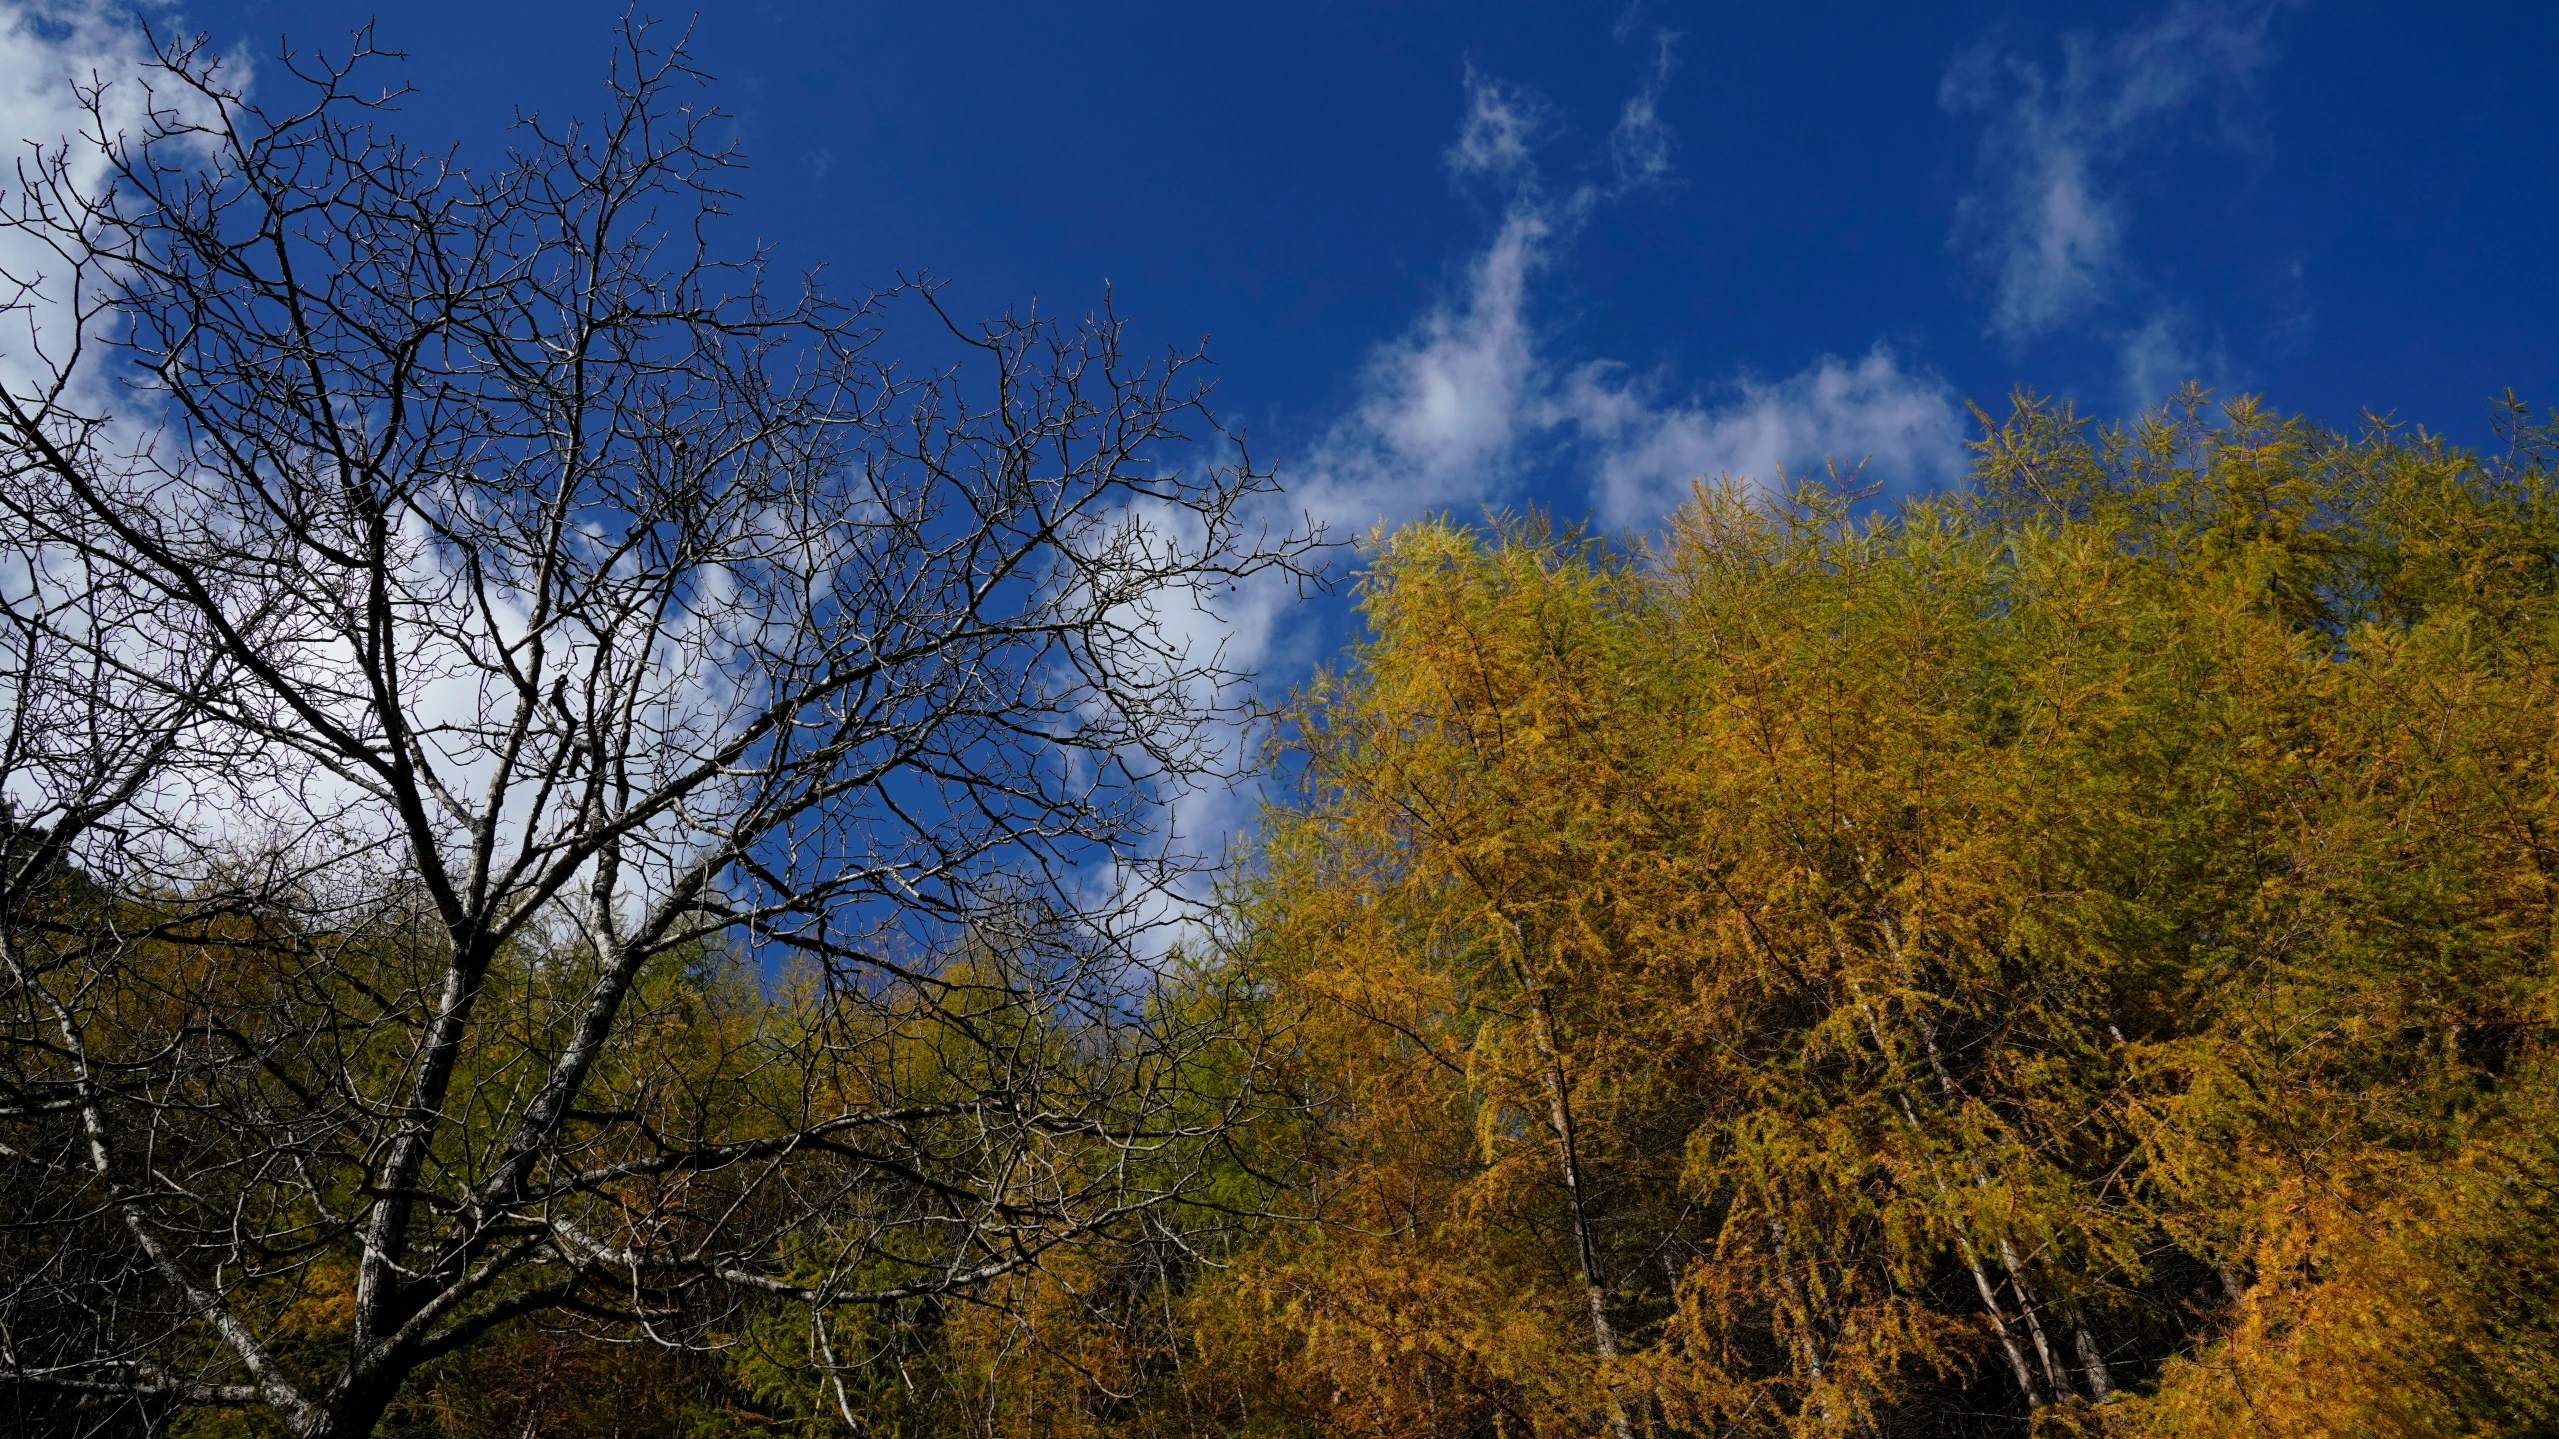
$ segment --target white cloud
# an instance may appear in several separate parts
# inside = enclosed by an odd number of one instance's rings
[[[110,133],[139,128],[145,99],[140,75],[151,55],[127,8],[56,0],[8,0],[0,5],[0,140],[12,145],[8,162],[0,165],[0,206],[13,207],[21,199],[19,177],[58,155],[76,194],[100,195],[110,179],[106,155],[83,139],[98,123],[80,104],[77,86],[100,89],[101,114]],[[24,235],[0,229],[0,382],[22,395],[49,387],[72,339],[64,260]]]
[[[1940,101],[1950,112],[1987,114],[1978,157],[1983,186],[1959,203],[1953,241],[1992,276],[1991,331],[2019,345],[2081,321],[2099,324],[2115,343],[2125,386],[2139,404],[2158,398],[2149,383],[2170,351],[2167,336],[2192,325],[2171,305],[2153,305],[2150,317],[2130,327],[2093,318],[2140,298],[2138,274],[2124,252],[2128,210],[2113,175],[2135,148],[2159,139],[2177,117],[2202,105],[2215,108],[2225,137],[2244,138],[2233,108],[2273,55],[2269,34],[2277,0],[2183,0],[2156,22],[2100,41],[2081,33],[2064,38],[2058,74],[2032,59],[1981,46],[1958,58],[1941,80]]]
[[[1612,169],[1619,189],[1629,190],[1664,181],[1673,171],[1676,136],[1659,114],[1659,99],[1674,67],[1673,49],[1679,35],[1666,30],[1655,35],[1656,57],[1654,77],[1625,102],[1609,139]]]
[[[16,214],[28,203],[23,181],[51,170],[70,195],[93,201],[108,193],[113,171],[96,139],[139,131],[146,121],[144,75],[152,57],[130,7],[62,0],[0,0],[0,140],[9,150],[0,163],[0,212]],[[22,409],[60,434],[74,429],[62,413],[114,416],[90,437],[104,452],[133,454],[156,438],[147,414],[135,414],[134,392],[117,390],[99,364],[100,346],[81,347],[80,323],[106,298],[94,287],[75,295],[72,262],[33,234],[0,226],[0,385]],[[93,607],[79,603],[95,572],[75,554],[42,544],[21,528],[0,549],[0,605],[22,613],[43,608],[140,674],[163,658],[168,626],[112,589]],[[61,804],[114,752],[112,743],[87,744],[77,726],[39,726],[0,783],[0,798],[30,823],[51,823]],[[40,680],[23,693],[14,672],[0,682],[0,729],[64,701]],[[156,700],[137,684],[113,701],[129,716],[153,715]],[[9,479],[23,494],[44,482],[22,470]],[[64,658],[53,675],[68,676],[73,662]],[[84,91],[95,99],[95,115],[81,102]]]
[[[1950,481],[1962,471],[1961,427],[1951,393],[1937,376],[1908,370],[1881,342],[1854,363],[1826,355],[1782,380],[1739,375],[1712,399],[1680,394],[1660,375],[1634,376],[1618,362],[1563,360],[1535,318],[1536,283],[1606,196],[1586,186],[1560,199],[1546,199],[1518,115],[1536,107],[1516,90],[1469,73],[1467,118],[1448,162],[1461,175],[1501,172],[1513,182],[1509,202],[1488,245],[1465,266],[1462,286],[1423,310],[1402,335],[1373,350],[1348,413],[1284,473],[1292,505],[1335,530],[1354,533],[1438,509],[1466,510],[1511,498],[1531,471],[1576,475],[1603,523],[1641,527],[1661,519],[1695,477],[1719,473],[1773,482],[1781,467],[1800,472],[1834,459],[1844,468],[1869,461],[1868,477],[1899,488]],[[1668,171],[1671,136],[1654,105],[1670,64],[1666,34],[1652,79],[1626,104],[1610,155],[1620,177],[1654,182]]]
[[[2135,409],[2156,405],[2190,380],[2218,387],[2228,375],[2228,362],[2218,335],[2208,331],[2185,306],[2164,306],[2144,321],[2115,337],[2124,402]]]
[[[1770,483],[1782,472],[1801,476],[1828,460],[1846,473],[1862,463],[1864,480],[1902,491],[1954,482],[1964,473],[1963,428],[1952,393],[1941,377],[1904,368],[1889,347],[1879,342],[1855,363],[1826,355],[1793,376],[1773,381],[1743,375],[1724,403],[1660,401],[1651,385],[1627,379],[1620,367],[1598,362],[1575,371],[1556,398],[1555,414],[1577,426],[1588,450],[1592,500],[1599,517],[1610,525],[1647,526],[1686,498],[1688,482],[1703,476],[1733,476]]]
[[[1376,348],[1367,361],[1356,404],[1298,463],[1283,470],[1292,503],[1330,527],[1356,529],[1444,506],[1478,501],[1508,486],[1524,430],[1533,429],[1537,390],[1544,379],[1528,315],[1530,278],[1545,263],[1554,225],[1544,207],[1525,199],[1511,206],[1491,244],[1468,265],[1463,293],[1427,308],[1403,336]]]
[[[1486,175],[1504,178],[1523,174],[1533,169],[1532,143],[1547,121],[1548,106],[1532,93],[1483,76],[1469,64],[1465,74],[1467,112],[1458,137],[1445,154],[1446,164],[1459,176]]]
[[[22,177],[48,167],[74,196],[103,199],[116,181],[105,143],[167,130],[166,116],[207,122],[209,102],[163,73],[132,7],[79,0],[0,0],[0,132],[16,144],[11,164],[0,164],[0,206],[16,209]],[[223,528],[222,476],[195,470],[148,388],[117,384],[115,352],[93,340],[70,366],[81,322],[97,326],[104,267],[93,262],[75,313],[71,260],[30,233],[0,228],[0,382],[22,406],[41,415],[50,395],[64,410],[106,416],[99,452],[112,457],[101,478],[132,507],[162,506],[171,529],[201,543]],[[394,580],[409,601],[397,635],[414,726],[435,776],[467,805],[481,802],[496,768],[493,731],[512,696],[493,681],[489,647],[520,642],[529,618],[495,574],[487,609],[463,601],[459,575],[438,553],[418,508],[401,510]],[[379,795],[285,743],[233,733],[204,741],[232,746],[223,765],[181,765],[134,803],[173,831],[324,847],[396,829]],[[745,680],[720,627],[756,618],[714,575],[707,601],[675,615],[650,697],[674,727],[733,723]],[[276,640],[267,658],[286,672],[309,678],[306,694],[353,731],[366,729],[363,700],[339,683],[352,670],[353,642],[307,611],[296,640]],[[64,598],[96,572],[77,556],[13,535],[0,552],[0,604],[25,609],[42,600],[73,611]],[[139,675],[164,665],[168,619],[144,612],[94,639]],[[60,809],[60,782],[25,766],[0,776],[0,798],[39,823]],[[497,818],[502,845],[515,845],[541,823],[520,786]],[[666,824],[648,838],[669,854],[700,843],[700,832]],[[214,153],[181,137],[154,145],[158,164]],[[0,727],[40,696],[23,695],[0,674]],[[222,58],[220,79],[244,91],[250,71],[236,51]],[[667,755],[641,752],[633,759],[643,781]],[[255,685],[231,696],[245,710],[262,704]],[[563,666],[586,657],[574,641],[564,644]],[[332,854],[333,866],[354,862],[346,851]]]

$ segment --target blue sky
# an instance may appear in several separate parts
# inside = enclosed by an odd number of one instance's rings
[[[792,267],[824,260],[845,290],[921,269],[949,278],[956,309],[989,313],[1028,299],[1080,311],[1109,283],[1140,337],[1212,342],[1223,410],[1280,469],[1292,507],[1345,532],[1431,510],[1525,505],[1641,530],[1701,472],[1767,477],[1833,456],[1906,493],[1960,477],[1969,401],[1995,410],[2021,384],[2121,417],[2188,377],[2340,424],[2369,407],[2481,444],[2499,391],[2559,405],[2559,84],[2559,8],[2521,5],[2415,8],[2340,1],[2102,5],[1293,4],[1288,6],[754,3],[702,12],[691,42],[750,160],[734,223]],[[187,0],[148,9],[161,29],[200,29],[273,85],[278,41],[333,47],[378,12],[381,43],[407,50],[407,134],[489,156],[516,109],[593,110],[621,3],[446,2],[375,10],[330,0]],[[0,130],[52,139],[66,68],[131,60],[130,9],[82,0],[0,0]],[[1209,627],[1281,683],[1341,641],[1340,609],[1259,596]]]
[[[1993,406],[2022,383],[2119,415],[2189,376],[2341,423],[2366,407],[2484,441],[2488,398],[2505,388],[2559,403],[2559,287],[2547,255],[2559,233],[2559,10],[2529,5],[2410,9],[2350,4],[1746,6],[1645,3],[1619,7],[1513,3],[1252,6],[736,4],[702,12],[693,41],[752,161],[738,221],[794,263],[826,259],[846,287],[920,268],[952,278],[961,307],[1086,306],[1107,278],[1142,335],[1211,338],[1225,411],[1344,521],[1360,511],[1521,500],[1639,525],[1675,491],[1684,466],[1751,468],[1873,453],[1877,478],[1920,487],[1952,476],[1963,401]],[[267,67],[279,40],[332,46],[373,15],[417,86],[406,129],[487,147],[515,108],[591,109],[619,3],[404,6],[252,0],[156,10]]]

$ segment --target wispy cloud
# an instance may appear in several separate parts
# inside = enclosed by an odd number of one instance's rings
[[[1963,430],[1950,388],[1931,372],[1908,370],[1881,340],[1855,362],[1824,354],[1795,375],[1772,381],[1746,374],[1729,383],[1721,400],[1664,401],[1657,383],[1629,377],[1621,368],[1600,361],[1575,371],[1558,398],[1556,413],[1576,426],[1589,451],[1588,469],[1594,510],[1607,524],[1648,525],[1685,498],[1690,480],[1707,475],[1746,477],[1766,484],[1785,471],[1801,474],[1824,462],[1864,469],[1864,479],[1904,491],[1954,482],[1964,472]]]
[[[1679,37],[1675,32],[1661,31],[1654,36],[1655,60],[1653,77],[1626,100],[1610,136],[1610,156],[1615,180],[1622,191],[1662,182],[1674,170],[1676,135],[1659,115],[1659,101],[1674,67],[1674,47]]]
[[[1641,527],[1659,520],[1697,477],[1726,474],[1770,482],[1781,469],[1867,462],[1870,477],[1901,488],[1949,481],[1962,470],[1961,424],[1943,380],[1908,368],[1881,342],[1854,362],[1823,354],[1795,375],[1771,379],[1744,373],[1702,392],[1610,360],[1574,360],[1559,353],[1563,336],[1538,322],[1538,283],[1566,254],[1575,235],[1608,202],[1669,176],[1676,139],[1658,105],[1671,70],[1671,35],[1661,34],[1650,72],[1622,108],[1607,151],[1612,184],[1549,191],[1537,158],[1541,138],[1554,130],[1551,107],[1530,92],[1469,72],[1461,131],[1446,160],[1460,180],[1496,179],[1505,187],[1497,225],[1484,249],[1467,260],[1460,282],[1369,356],[1353,405],[1288,471],[1293,502],[1337,530],[1357,531],[1437,509],[1465,509],[1515,498],[1533,475],[1580,483],[1592,511],[1604,524]]]
[[[2080,323],[2103,329],[2115,344],[2122,381],[2135,403],[2156,398],[2161,375],[2189,376],[2217,352],[2191,313],[2150,293],[2125,246],[2132,219],[2118,175],[2138,148],[2166,139],[2198,110],[2210,110],[2224,139],[2249,140],[2239,106],[2274,53],[2270,33],[2280,0],[2182,0],[2155,22],[2102,39],[2079,33],[2063,38],[2058,69],[1986,43],[1959,56],[1941,80],[1940,100],[1948,111],[1986,115],[1979,151],[1981,187],[1960,202],[1952,241],[1991,277],[1991,332],[2020,345]]]
[[[2191,379],[2217,383],[2229,373],[2229,363],[2220,335],[2200,322],[2189,307],[2164,303],[2138,325],[2115,335],[2115,351],[2125,398],[2133,405],[2154,403]]]
[[[1467,110],[1458,136],[1444,155],[1451,172],[1459,176],[1517,177],[1533,171],[1533,144],[1548,122],[1550,107],[1537,95],[1479,74],[1470,63],[1465,76]]]
[[[1567,257],[1576,234],[1611,203],[1669,178],[1677,139],[1660,112],[1674,37],[1657,35],[1652,64],[1609,132],[1605,181],[1550,189],[1539,153],[1566,132],[1554,106],[1529,90],[1469,70],[1457,137],[1444,154],[1450,175],[1465,186],[1491,186],[1496,218],[1488,238],[1401,332],[1370,351],[1342,415],[1282,469],[1286,508],[1344,538],[1440,510],[1462,517],[1525,498],[1535,484],[1570,510],[1572,485],[1601,524],[1642,529],[1659,522],[1704,475],[1773,481],[1781,468],[1803,473],[1832,458],[1846,467],[1870,460],[1867,477],[1905,488],[1950,481],[1963,467],[1962,431],[1951,390],[1936,375],[1908,368],[1881,342],[1854,362],[1821,355],[1798,373],[1773,380],[1743,373],[1700,393],[1667,373],[1565,354],[1566,335],[1539,320],[1538,290]],[[1181,617],[1197,646],[1220,646],[1228,659],[1283,684],[1339,641],[1326,610],[1309,626],[1287,592],[1267,587],[1230,596],[1214,612]],[[1248,827],[1259,796],[1246,788],[1174,796],[1188,842],[1213,847]]]
[[[1538,350],[1529,315],[1530,281],[1548,262],[1556,221],[1547,207],[1525,199],[1509,207],[1490,246],[1469,261],[1461,290],[1430,306],[1397,338],[1374,348],[1366,363],[1355,403],[1295,465],[1283,471],[1295,502],[1328,525],[1359,527],[1440,507],[1483,500],[1511,486],[1522,441],[1538,427],[1538,401],[1551,376]]]
[[[1609,182],[1550,189],[1539,156],[1565,129],[1551,105],[1526,89],[1469,72],[1458,136],[1444,156],[1452,177],[1468,185],[1494,184],[1497,218],[1486,241],[1399,333],[1371,350],[1341,417],[1281,469],[1288,509],[1346,538],[1434,511],[1473,513],[1528,497],[1533,484],[1570,510],[1572,486],[1603,525],[1643,529],[1660,521],[1700,476],[1735,476],[1766,482],[1834,460],[1898,488],[1952,481],[1963,469],[1962,429],[1952,391],[1936,375],[1907,367],[1881,342],[1853,362],[1822,354],[1797,373],[1773,379],[1743,373],[1700,392],[1665,372],[1570,356],[1560,327],[1540,321],[1539,290],[1567,258],[1575,235],[1614,201],[1669,177],[1676,140],[1658,105],[1669,73],[1669,37],[1660,38],[1648,75],[1621,109],[1605,157]],[[1339,640],[1274,591],[1239,594],[1202,621],[1198,642],[1222,644],[1227,657],[1282,683]],[[1192,842],[1214,845],[1249,825],[1257,795],[1239,790],[1183,795],[1175,802]]]

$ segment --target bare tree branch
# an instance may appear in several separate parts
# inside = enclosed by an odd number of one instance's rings
[[[775,295],[762,256],[723,248],[720,213],[735,167],[683,50],[630,25],[600,122],[523,119],[521,149],[485,175],[390,137],[369,33],[341,60],[286,56],[290,104],[250,104],[198,44],[162,43],[140,133],[113,131],[102,91],[83,94],[112,183],[85,187],[68,150],[22,162],[0,222],[62,269],[4,280],[50,368],[0,395],[0,625],[6,625],[0,1109],[7,1213],[0,1380],[173,1403],[260,1403],[300,1436],[366,1434],[417,1366],[537,1313],[690,1344],[743,1303],[880,1304],[971,1293],[1073,1246],[1153,1243],[1198,1191],[1219,1137],[1251,1113],[1252,1039],[1227,1008],[1167,991],[1143,938],[1192,864],[1158,828],[1164,796],[1223,773],[1238,676],[1189,622],[1256,574],[1303,571],[1312,540],[1259,526],[1269,480],[1207,410],[1200,353],[1137,354],[1112,312],[966,322],[921,278],[843,304],[809,281]],[[335,1284],[352,1296],[351,1330],[327,1373],[278,1345],[295,1300]],[[905,314],[940,364],[911,370],[879,357],[882,334]]]

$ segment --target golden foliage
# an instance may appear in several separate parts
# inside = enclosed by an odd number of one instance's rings
[[[1862,521],[1840,496],[1706,487],[1638,554],[1516,523],[1486,534],[1433,523],[1379,538],[1362,600],[1374,640],[1303,696],[1289,741],[1299,796],[1271,819],[1249,962],[1308,1016],[1302,1082],[1331,1101],[1319,1139],[1326,1225],[1278,1233],[1220,1291],[1220,1344],[1323,1433],[1978,1431],[1984,1410],[2130,1433],[2521,1433],[2553,1417],[2548,1085],[2554,777],[2559,775],[2553,499],[2541,434],[2495,462],[2382,430],[2347,438],[2237,402],[2214,421],[2193,396],[2134,430],[2099,434],[2032,400],[1984,439],[1974,490]]]

